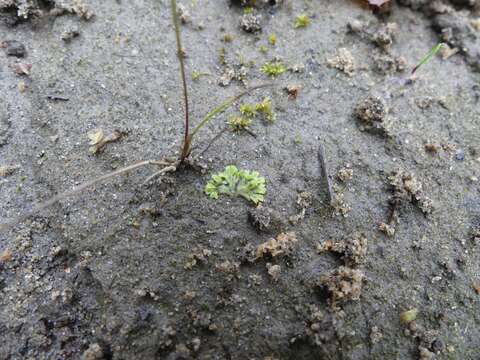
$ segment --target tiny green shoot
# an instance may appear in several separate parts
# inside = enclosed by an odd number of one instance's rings
[[[273,111],[272,104],[271,100],[269,98],[265,98],[261,103],[256,104],[255,109],[259,112],[263,114],[266,120],[270,122],[274,122],[276,117]]]
[[[270,34],[268,38],[268,43],[269,41],[270,45],[275,46],[277,41],[277,38],[275,34]]]
[[[227,42],[232,42],[233,40],[233,36],[230,34],[225,34],[222,39],[222,41]]]
[[[270,62],[266,62],[261,68],[260,71],[269,76],[273,78],[283,73],[287,70],[285,66],[279,61],[274,61]]]
[[[253,120],[250,118],[239,116],[234,116],[229,119],[228,124],[231,130],[235,132],[238,132],[243,130],[247,130],[248,128],[251,124]]]
[[[205,76],[209,76],[211,74],[203,72],[193,71],[191,75],[192,80],[194,81],[198,81],[201,77]]]
[[[433,47],[420,61],[416,66],[412,69],[411,74],[412,75],[423,65],[427,63],[432,57],[436,55],[441,48],[446,44],[443,43],[439,43]]]
[[[257,114],[257,112],[256,105],[246,104],[241,104],[240,107],[240,113],[246,117],[248,118],[252,118],[256,116]]]
[[[309,17],[305,14],[301,14],[296,17],[294,27],[297,28],[303,28],[307,27],[310,23],[311,22]]]

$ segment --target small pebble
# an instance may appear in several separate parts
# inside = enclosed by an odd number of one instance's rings
[[[7,41],[3,41],[3,47],[5,47],[7,56],[21,57],[25,57],[26,51],[25,47],[23,44],[16,40],[11,40]]]

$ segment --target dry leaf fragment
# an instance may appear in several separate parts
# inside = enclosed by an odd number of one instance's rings
[[[18,165],[8,165],[4,166],[0,166],[0,178],[3,177],[5,177],[13,174],[19,167]]]
[[[92,131],[87,134],[90,140],[89,145],[91,145],[89,149],[90,153],[96,154],[102,150],[107,143],[112,142],[119,140],[123,136],[122,132],[118,130],[114,130],[112,133],[107,136],[105,136],[102,129],[97,129]]]
[[[17,75],[29,75],[32,67],[32,64],[26,63],[16,63],[14,66],[14,70]]]
[[[3,252],[0,256],[0,262],[5,263],[5,262],[9,262],[12,258],[12,254],[11,250],[7,248]]]
[[[301,89],[301,86],[299,85],[289,85],[285,88],[289,96],[288,95],[289,100],[295,100],[298,96],[299,93]]]
[[[96,145],[100,143],[104,138],[104,134],[102,129],[97,129],[88,133],[87,135],[90,140],[90,145]]]
[[[476,293],[480,295],[480,281],[475,281],[473,284],[473,289],[474,289]]]

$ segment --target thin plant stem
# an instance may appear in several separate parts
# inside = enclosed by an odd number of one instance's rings
[[[190,137],[191,138],[204,126],[213,118],[217,115],[223,112],[229,108],[234,103],[244,96],[248,94],[252,91],[261,88],[267,87],[273,85],[269,83],[270,84],[263,84],[251,87],[229,99],[222,103],[217,107],[207,114],[203,119],[192,131]]]
[[[125,167],[91,180],[83,183],[80,185],[57,195],[53,197],[49,200],[36,206],[30,211],[5,223],[0,224],[0,231],[3,231],[25,220],[35,214],[40,212],[45,209],[64,199],[81,192],[86,189],[98,183],[103,182],[117,176],[147,165],[167,165],[164,162],[152,160],[146,160]]]
[[[184,134],[183,146],[180,158],[181,163],[188,157],[190,148],[189,139],[190,139],[189,132],[189,110],[188,91],[186,79],[184,57],[184,51],[182,47],[181,40],[180,28],[178,16],[176,0],[171,0],[171,7],[172,15],[175,31],[177,50],[177,56],[179,61],[182,84],[183,90],[183,94],[185,111]]]
[[[442,43],[439,43],[433,47],[420,61],[416,66],[412,69],[411,74],[412,75],[423,65],[429,61],[433,56],[437,54],[437,52],[446,44]]]

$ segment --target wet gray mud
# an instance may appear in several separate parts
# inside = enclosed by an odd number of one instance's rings
[[[191,102],[191,118],[194,123],[215,106],[250,85],[273,81],[273,87],[256,90],[238,103],[256,103],[270,97],[277,118],[273,123],[256,118],[247,132],[225,132],[200,158],[204,171],[187,167],[144,185],[144,180],[158,168],[145,167],[62,201],[0,235],[0,359],[480,359],[480,144],[479,65],[480,53],[478,1],[397,1],[379,12],[354,1],[271,1],[249,10],[240,2],[195,0],[182,2],[182,32]],[[3,222],[82,182],[138,161],[176,156],[183,129],[182,96],[169,1],[2,1],[0,15],[0,216]],[[202,191],[210,177],[230,165],[259,172],[267,180],[267,193],[261,209],[241,198],[224,196],[214,201]],[[214,120],[196,136],[193,155],[198,154],[239,110],[238,104]],[[89,150],[88,132],[102,128],[106,136],[118,129],[122,138],[105,145],[95,156]],[[326,181],[321,175],[317,154],[320,142],[324,145],[325,159],[334,192],[331,204],[326,201]],[[449,44],[407,82],[411,68],[438,42]],[[271,60],[280,60],[287,70],[272,80],[259,69]],[[294,28],[297,15],[308,14],[309,26]]]

